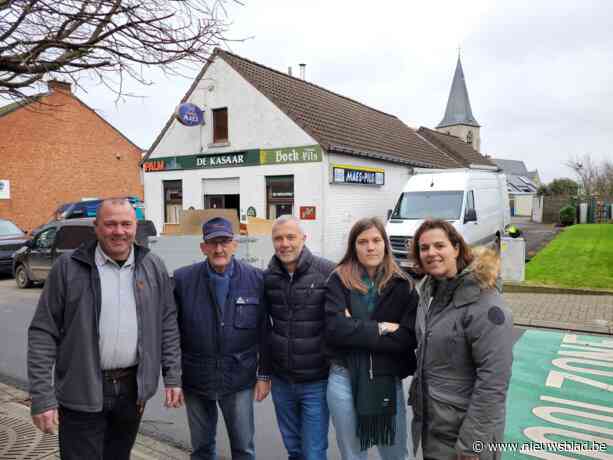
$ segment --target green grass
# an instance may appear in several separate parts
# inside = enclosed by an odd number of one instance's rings
[[[535,256],[526,266],[526,281],[530,283],[575,288],[592,288],[613,290],[613,224],[580,224],[569,227],[563,231],[548,245]]]

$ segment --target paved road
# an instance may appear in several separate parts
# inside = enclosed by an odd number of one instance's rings
[[[41,288],[18,290],[13,279],[2,277],[0,281],[0,380],[26,390],[27,373],[26,368],[27,328],[34,312]],[[160,389],[157,395],[148,403],[141,428],[144,433],[171,443],[180,447],[189,448],[189,435],[185,409],[169,410],[162,407],[162,393]],[[268,460],[283,460],[287,459],[277,427],[270,396],[264,402],[256,404],[256,447],[260,458]],[[220,417],[218,444],[220,460],[230,459],[229,448],[222,417]],[[336,460],[340,459],[332,428],[329,437],[330,444],[329,459]]]
[[[14,280],[5,278],[0,280],[0,379],[8,383],[16,383],[24,389],[26,380],[26,332],[41,289],[19,290],[15,287]],[[531,421],[523,423],[533,407],[523,404],[525,397],[522,392],[528,388],[535,393],[545,387],[545,378],[536,379],[532,376],[543,374],[543,367],[559,347],[565,334],[547,332],[539,333],[544,335],[533,336],[534,331],[515,327],[514,333],[518,346],[515,351],[514,375],[511,390],[512,399],[509,429],[507,430],[515,440],[522,440],[526,437],[522,434],[526,423],[535,423]],[[176,410],[165,410],[161,404],[161,391],[149,404],[144,416],[142,427],[144,432],[183,447],[189,447],[188,431],[184,409]],[[256,447],[260,458],[268,460],[281,460],[286,458],[277,427],[271,400],[269,399],[256,405]],[[601,394],[611,395],[613,390],[613,372],[605,369],[598,378],[604,386]],[[219,442],[220,460],[230,459],[228,444],[223,424],[219,430]],[[330,445],[329,460],[339,460],[339,456],[332,426],[329,437]],[[609,364],[605,363],[605,367],[612,368],[613,357],[605,355]],[[592,336],[589,340],[602,342],[603,338]],[[557,397],[567,397],[562,391]],[[368,458],[377,458],[374,453]],[[541,359],[539,353],[546,353]],[[567,399],[573,399],[572,393]],[[543,390],[542,394],[550,394]],[[589,401],[599,401],[593,398]]]

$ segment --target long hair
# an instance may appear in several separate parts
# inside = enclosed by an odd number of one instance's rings
[[[377,270],[375,278],[377,291],[380,292],[395,275],[411,283],[407,274],[402,271],[395,261],[392,255],[390,243],[384,226],[380,219],[375,217],[359,219],[352,227],[350,231],[346,250],[345,254],[337,266],[336,270],[344,286],[348,289],[356,290],[362,293],[367,293],[368,289],[362,280],[364,268],[358,259],[356,247],[357,238],[363,232],[375,227],[384,241],[384,256],[382,261]]]
[[[458,274],[473,262],[474,256],[471,249],[457,230],[448,221],[436,219],[437,220],[425,220],[420,226],[415,233],[411,250],[413,258],[422,270],[424,268],[420,257],[419,240],[426,231],[437,229],[442,230],[446,235],[452,245],[459,250],[458,256],[456,262]]]

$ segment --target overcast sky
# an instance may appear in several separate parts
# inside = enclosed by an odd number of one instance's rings
[[[228,9],[233,23],[230,37],[249,39],[229,45],[229,51],[284,72],[292,65],[296,76],[299,62],[307,63],[306,76],[309,81],[378,109],[395,115],[411,126],[435,127],[443,118],[459,46],[473,113],[481,125],[482,153],[498,158],[523,160],[529,169],[538,169],[542,180],[546,183],[557,177],[574,177],[564,163],[571,158],[590,153],[595,160],[613,159],[613,30],[613,1],[472,0],[468,2],[446,1],[379,0],[375,2],[336,0],[297,2],[289,0],[245,0],[245,5]],[[133,89],[144,97],[115,103],[113,95],[102,87],[89,87],[87,94],[79,90],[76,94],[140,146],[148,149],[191,83],[189,79],[176,78],[169,80],[160,75],[152,86]]]

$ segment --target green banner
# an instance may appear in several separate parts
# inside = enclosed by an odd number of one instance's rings
[[[310,146],[276,149],[264,149],[260,150],[260,164],[285,164],[294,163],[317,162],[321,162],[323,157],[321,148],[318,144],[317,145]]]
[[[148,160],[143,163],[144,172],[152,172],[197,169],[221,168],[278,164],[283,164],[313,162],[321,162],[323,157],[322,151],[319,145],[278,149],[258,150],[257,149],[237,152],[214,154],[207,154],[163,157]]]
[[[162,171],[168,171],[194,169],[204,169],[230,167],[252,166],[259,165],[259,150],[250,150],[246,151],[217,154],[207,154],[165,157],[153,159],[144,162],[143,167],[145,172]]]
[[[505,442],[501,447],[504,459],[528,459],[535,458],[552,459],[575,458],[613,458],[613,341],[606,337],[558,333],[545,331],[527,330],[514,347],[513,373],[507,401],[507,414]]]

